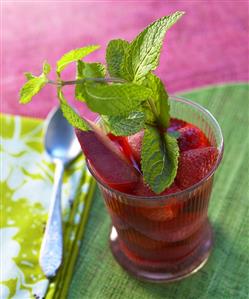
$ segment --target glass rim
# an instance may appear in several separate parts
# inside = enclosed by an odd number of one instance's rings
[[[220,144],[217,148],[219,153],[216,162],[213,167],[200,181],[193,185],[183,190],[173,193],[165,195],[146,196],[140,195],[134,195],[117,190],[111,187],[103,181],[99,177],[91,167],[90,162],[86,159],[86,163],[89,170],[91,174],[96,180],[99,184],[108,190],[108,191],[113,192],[122,197],[128,198],[128,200],[145,201],[166,201],[172,198],[180,197],[185,194],[193,191],[200,186],[212,176],[218,167],[222,159],[224,148],[224,144],[223,135],[220,126],[218,122],[212,114],[204,107],[197,103],[179,96],[170,95],[168,100],[182,102],[188,105],[194,106],[196,108],[211,119],[215,126],[218,131],[219,135],[221,139]],[[100,119],[98,117],[97,121]]]

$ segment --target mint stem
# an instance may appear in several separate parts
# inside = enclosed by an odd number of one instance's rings
[[[62,85],[57,82],[58,81],[49,80],[48,79],[48,83],[54,85]]]
[[[161,121],[160,118],[159,113],[157,111],[157,107],[156,109],[155,102],[153,101],[154,100],[150,98],[149,97],[148,102],[154,115],[155,116],[157,125],[159,129],[159,131],[164,131],[165,127]]]
[[[148,100],[148,102],[150,106],[152,111],[156,118],[158,118],[157,110],[154,102],[150,97]]]
[[[156,107],[154,102],[153,99],[149,98],[148,101],[148,102],[155,117],[157,121],[158,123],[159,121],[159,115],[158,115]]]
[[[88,82],[86,81],[103,82],[110,82],[121,83],[125,83],[126,81],[126,80],[118,78],[108,77],[106,78],[86,78],[77,80],[63,81],[58,81],[48,80],[48,83],[53,85],[62,86],[69,85],[73,85]]]

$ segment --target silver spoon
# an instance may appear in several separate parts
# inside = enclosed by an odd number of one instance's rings
[[[54,185],[49,210],[45,233],[43,239],[40,254],[39,263],[45,275],[49,278],[54,277],[61,264],[63,255],[63,241],[62,228],[61,205],[61,198],[62,180],[65,167],[81,153],[81,149],[72,126],[67,121],[64,117],[60,108],[53,109],[48,116],[44,142],[46,152],[56,166],[56,169],[54,179]]]

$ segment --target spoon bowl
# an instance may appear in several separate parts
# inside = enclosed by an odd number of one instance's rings
[[[74,132],[74,128],[70,125],[63,115],[63,114],[60,108],[58,108],[50,112],[48,120],[44,142],[46,151],[52,161],[60,159],[65,164],[70,162],[77,157],[81,150],[80,145],[76,137]]]

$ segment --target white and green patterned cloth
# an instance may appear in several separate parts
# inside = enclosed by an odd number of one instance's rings
[[[44,152],[42,140],[44,123],[40,120],[14,116],[0,115],[1,126],[0,159],[1,164],[0,185],[0,298],[26,299],[31,298],[65,298],[72,274],[84,228],[95,184],[87,170],[83,156],[79,158],[65,171],[62,194],[62,203],[64,232],[64,257],[63,264],[54,280],[49,282],[43,274],[38,262],[40,247],[44,231],[53,183],[54,166]]]

